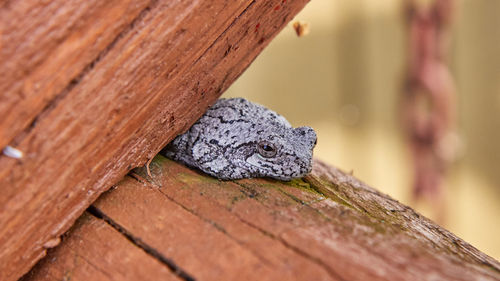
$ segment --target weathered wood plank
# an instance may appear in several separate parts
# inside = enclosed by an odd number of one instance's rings
[[[103,221],[88,214],[84,213],[67,233],[61,246],[49,251],[48,256],[39,263],[26,275],[21,279],[25,281],[32,280],[123,280],[182,280],[158,260],[152,257],[128,240],[115,229]]]
[[[93,205],[115,222],[166,257],[171,259],[196,279],[202,280],[335,280],[324,268],[277,241],[263,232],[247,224],[226,208],[234,202],[245,198],[236,185],[202,177],[181,167],[181,171],[189,173],[178,175],[189,183],[188,187],[184,181],[166,181],[160,179],[161,189],[154,185],[143,184],[127,176],[112,192],[106,193]],[[198,204],[194,206],[183,205],[166,194],[167,193],[183,190],[181,197],[196,198]],[[216,193],[221,202],[205,201],[204,194],[211,193],[211,189],[220,189]],[[201,187],[193,189],[190,185],[195,185]]]
[[[0,122],[0,148],[4,147],[23,131],[48,104],[67,87],[71,80],[77,78],[85,67],[97,58],[151,2],[146,0],[132,1],[100,1],[96,0],[78,1],[58,0],[54,1],[10,1],[0,4],[0,74],[0,111],[2,115]]]
[[[14,280],[24,273],[54,245],[52,241],[64,232],[93,200],[134,167],[141,166],[177,134],[188,128],[243,71],[276,33],[306,4],[306,0],[280,1],[276,0],[256,1],[200,1],[154,1],[102,52],[70,85],[66,85],[64,93],[47,103],[43,112],[35,117],[37,121],[28,129],[17,136],[11,144],[24,152],[25,158],[18,160],[0,156],[0,273],[1,280]],[[47,79],[59,74],[51,72]],[[90,15],[95,22],[99,17]]]
[[[315,163],[312,175],[288,183],[262,179],[223,182],[209,177],[159,156],[152,162],[152,178],[148,177],[144,168],[134,170],[134,179],[127,177],[113,189],[104,194],[94,205],[103,214],[164,256],[169,258],[195,278],[203,280],[232,280],[235,276],[245,280],[277,279],[296,280],[498,280],[500,276],[500,264],[451,233],[421,216],[411,209],[363,184],[354,178],[319,162]]]

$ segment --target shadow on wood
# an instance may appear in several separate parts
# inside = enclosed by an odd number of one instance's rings
[[[421,216],[411,209],[365,185],[351,176],[316,160],[312,174],[303,179],[286,182],[264,179],[221,181],[194,171],[158,155],[151,164],[152,178],[147,175],[145,168],[136,169],[113,188],[102,195],[63,238],[63,242],[25,276],[23,280],[40,280],[70,278],[74,280],[86,280],[91,276],[96,280],[138,280],[178,279],[183,280],[439,280],[498,280],[500,276],[500,264],[451,233]]]

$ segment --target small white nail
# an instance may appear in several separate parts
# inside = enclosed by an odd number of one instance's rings
[[[3,150],[3,154],[7,156],[12,158],[19,159],[23,158],[24,153],[20,150],[10,146],[6,146]]]

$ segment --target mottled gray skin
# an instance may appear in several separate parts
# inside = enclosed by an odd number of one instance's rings
[[[241,98],[220,99],[185,133],[174,139],[162,152],[167,157],[199,169],[206,173],[223,180],[260,177],[269,177],[281,180],[289,180],[303,176],[311,171],[313,149],[316,143],[316,134],[312,128],[308,127],[293,128],[286,119],[275,112]]]

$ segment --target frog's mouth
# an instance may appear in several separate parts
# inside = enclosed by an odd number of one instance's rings
[[[254,153],[254,154],[247,158],[246,158],[245,162],[251,166],[256,168],[260,171],[263,171],[268,172],[271,174],[276,173],[280,173],[274,169],[273,168],[271,164],[269,164],[268,159],[263,157],[259,154],[258,153]]]
[[[267,177],[279,180],[285,181],[289,181],[295,178],[299,178],[304,176],[309,171],[302,169],[295,171],[289,171],[289,174],[281,168],[277,169],[272,166],[274,164],[270,164],[267,159],[261,156],[257,153],[256,153],[245,159],[246,164],[254,167],[259,177]]]

